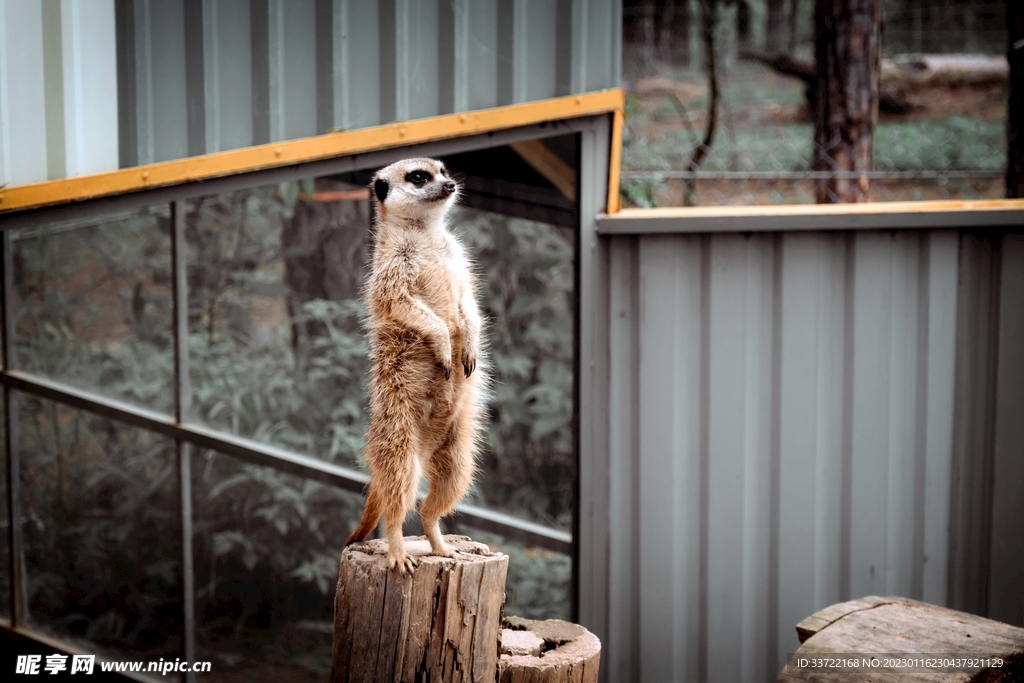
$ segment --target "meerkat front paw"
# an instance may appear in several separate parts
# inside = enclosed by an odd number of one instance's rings
[[[464,349],[462,356],[462,364],[464,369],[465,377],[469,378],[476,368],[477,360],[476,353],[468,349]]]
[[[438,363],[443,370],[445,375],[445,380],[450,379],[453,364],[452,355],[451,343],[450,339],[444,339],[445,342],[438,351]]]
[[[389,550],[387,557],[389,569],[398,569],[399,574],[404,575],[407,573],[412,574],[417,565],[417,561],[403,550],[399,552],[392,552]]]

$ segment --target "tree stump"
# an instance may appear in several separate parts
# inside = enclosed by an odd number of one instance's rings
[[[383,539],[354,544],[342,552],[336,597],[331,677],[332,683],[442,681],[446,682],[479,681],[494,682],[497,669],[499,635],[508,557],[464,536],[445,536],[445,542],[458,553],[454,559],[431,556],[428,541],[423,537],[406,537],[405,550],[420,561],[415,571],[404,576],[386,566],[387,541]]]
[[[511,617],[503,621],[501,654],[498,664],[498,683],[597,683],[600,659],[600,640],[581,626],[558,620],[537,621]]]
[[[778,682],[853,683],[859,681],[882,683],[906,680],[951,683],[1024,681],[1024,629],[957,611],[902,598],[867,597],[829,607],[801,621],[796,628],[802,644],[781,673]]]

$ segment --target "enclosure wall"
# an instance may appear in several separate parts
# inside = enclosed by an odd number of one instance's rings
[[[382,0],[373,3],[342,0],[105,0],[28,3],[0,0],[0,184],[18,185],[359,128],[613,88],[619,86],[621,0]]]
[[[1024,470],[1018,422],[1024,409],[1020,304],[1024,289],[1024,238],[1005,229],[685,234],[678,234],[614,236],[607,239],[609,374],[609,460],[591,459],[588,466],[607,470],[607,614],[580,610],[604,636],[603,673],[609,681],[770,681],[798,646],[794,624],[830,604],[869,595],[902,595],[1024,625],[1020,518],[1024,507]]]

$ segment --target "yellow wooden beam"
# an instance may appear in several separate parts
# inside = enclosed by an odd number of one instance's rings
[[[509,145],[517,154],[533,168],[550,182],[568,199],[575,201],[576,197],[576,172],[540,140],[530,140],[525,142],[515,143]]]
[[[129,192],[349,155],[449,138],[460,137],[556,120],[621,111],[624,99],[620,88],[604,91],[391,124],[233,150],[96,174],[0,189],[0,213],[120,194]]]
[[[624,112],[622,106],[614,111],[610,152],[609,165],[608,192],[606,212],[610,215],[614,215],[620,211],[620,180],[622,139],[624,120]]]

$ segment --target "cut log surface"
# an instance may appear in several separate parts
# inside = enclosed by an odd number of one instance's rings
[[[600,660],[600,642],[598,638],[581,626],[559,620],[534,621],[510,616],[503,621],[501,652],[498,670],[498,683],[597,683]]]
[[[446,536],[444,541],[458,553],[454,559],[431,556],[429,544],[424,537],[406,537],[405,550],[419,561],[416,570],[404,576],[387,568],[387,540],[381,539],[351,545],[342,553],[336,597],[331,683],[379,682],[385,683],[429,681],[446,682],[493,682],[496,677],[500,626],[508,557],[464,536]]]
[[[831,606],[801,621],[796,628],[802,644],[781,673],[779,682],[851,683],[860,682],[884,683],[907,680],[950,683],[1024,681],[1024,629],[957,611],[902,598],[886,598],[873,596]]]

